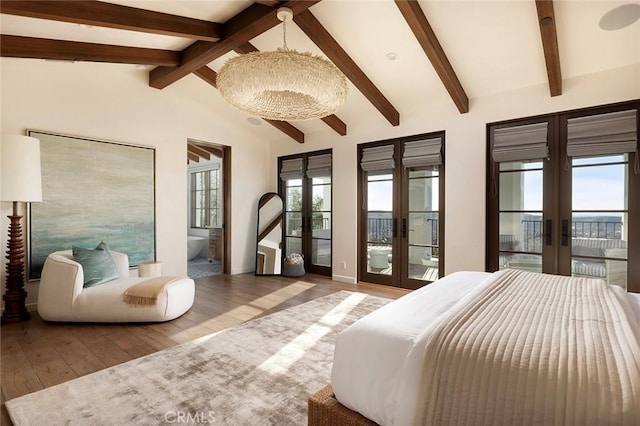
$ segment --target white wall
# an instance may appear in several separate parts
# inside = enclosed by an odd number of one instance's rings
[[[301,145],[266,125],[254,129],[246,123],[245,115],[230,108],[214,113],[210,105],[220,101],[218,93],[195,76],[189,76],[161,91],[147,86],[148,69],[134,70],[128,65],[68,63],[2,58],[0,62],[1,93],[1,132],[23,134],[27,128],[156,147],[157,165],[156,200],[157,254],[166,274],[186,274],[187,183],[186,144],[188,138],[232,146],[232,256],[231,273],[250,272],[254,267],[257,201],[262,193],[277,190],[276,158],[281,155],[333,147],[334,278],[349,282],[356,280],[356,148],[359,143],[440,130],[446,131],[446,210],[445,221],[446,271],[484,270],[485,219],[485,125],[490,122],[640,98],[640,67],[636,65],[563,81],[563,96],[549,98],[547,85],[470,100],[470,113],[460,115],[452,102],[436,105],[429,103],[406,111],[399,104],[401,125],[393,128],[381,115],[375,122],[364,122],[350,116],[347,136],[341,137],[324,125],[306,134],[306,143]],[[11,203],[1,203],[0,245],[5,248]],[[34,304],[37,294],[37,283],[28,283],[28,303]],[[4,284],[4,252],[1,261]],[[346,269],[339,267],[344,260]]]
[[[256,206],[260,195],[268,189],[269,163],[269,145],[246,123],[245,115],[230,108],[223,114],[212,112],[211,103],[220,101],[217,91],[195,76],[189,76],[163,90],[152,89],[147,85],[148,69],[137,69],[129,65],[54,62],[38,60],[1,58],[0,62],[1,78],[1,133],[25,134],[26,128],[156,147],[156,200],[157,258],[163,262],[163,273],[171,275],[186,274],[187,184],[187,138],[232,146],[232,256],[231,273],[251,271],[254,267]],[[2,282],[4,287],[5,260],[4,256],[11,203],[1,203]],[[27,284],[28,303],[32,309],[37,297],[37,282]]]
[[[381,115],[376,122],[362,123],[348,122],[348,135],[344,137],[334,136],[330,130],[306,134],[306,144],[300,145],[285,141],[273,145],[273,164],[278,156],[333,147],[333,279],[354,283],[357,275],[356,223],[357,211],[356,198],[357,144],[396,137],[442,130],[446,131],[445,246],[445,274],[463,270],[485,270],[485,169],[486,123],[640,98],[640,66],[636,65],[563,81],[563,95],[551,98],[546,84],[478,99],[470,99],[470,113],[459,114],[452,102],[436,106],[427,101],[424,107],[412,111],[400,110],[400,127],[391,127]],[[277,176],[273,167],[271,173],[274,189]],[[340,265],[343,261],[348,265],[344,270]]]

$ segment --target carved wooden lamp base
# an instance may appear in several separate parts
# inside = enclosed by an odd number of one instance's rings
[[[1,323],[10,323],[28,320],[31,316],[26,308],[26,301],[27,293],[24,287],[24,257],[25,253],[20,222],[21,218],[18,214],[17,202],[13,202],[13,215],[9,216],[10,224],[8,236],[7,253],[6,257],[9,261],[6,266],[6,290],[3,296],[4,304],[4,309],[1,319]]]

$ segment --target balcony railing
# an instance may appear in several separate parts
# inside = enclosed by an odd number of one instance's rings
[[[539,253],[542,252],[542,221],[526,220],[521,220],[522,228],[522,232],[523,236],[522,239],[523,251]]]
[[[312,222],[312,230],[318,230],[329,229],[330,223],[329,218],[323,217],[313,217]],[[301,230],[302,226],[302,218],[290,218],[287,222],[287,235],[293,235],[295,230]]]
[[[571,237],[576,238],[587,238],[622,239],[622,222],[602,221],[572,221]],[[522,251],[538,253],[542,252],[543,231],[542,226],[542,221],[530,220],[521,220],[522,230]]]
[[[622,222],[612,222],[574,221],[572,224],[572,236],[575,237],[597,238],[616,239],[622,239]]]
[[[391,218],[368,218],[368,243],[378,243],[391,244],[393,233],[393,223]],[[438,219],[427,219],[431,227],[431,245],[438,246]]]
[[[393,230],[392,225],[392,218],[368,218],[368,241],[372,243],[391,243]]]

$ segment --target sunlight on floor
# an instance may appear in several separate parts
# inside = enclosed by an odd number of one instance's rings
[[[261,297],[249,303],[251,305],[266,310],[270,309],[291,298],[315,286],[315,284],[301,281],[298,281],[292,284]]]
[[[241,305],[211,319],[204,321],[193,327],[184,330],[171,337],[175,340],[180,341],[186,341],[193,340],[193,333],[203,329],[215,332],[237,325],[254,318],[266,311],[277,306],[282,303],[315,286],[315,284],[302,281],[298,281],[287,286],[274,291],[264,296],[258,298],[244,305]],[[200,337],[206,339],[216,334],[208,334]]]
[[[356,293],[351,295],[322,317],[317,323],[312,325],[272,356],[260,365],[258,369],[274,374],[281,374],[287,370],[293,364],[298,360],[323,337],[331,331],[331,327],[334,326],[344,319],[348,313],[356,307],[366,296],[366,294]]]

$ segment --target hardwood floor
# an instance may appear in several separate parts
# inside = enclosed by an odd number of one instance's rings
[[[407,293],[407,290],[365,283],[354,285],[341,283],[309,273],[302,278],[272,277],[256,277],[249,274],[225,275],[196,279],[196,294],[194,307],[181,317],[165,323],[127,324],[57,323],[45,322],[34,311],[32,319],[26,322],[2,325],[0,338],[1,346],[1,376],[0,383],[2,408],[0,424],[7,425],[11,423],[4,405],[5,401],[143,356],[244,322],[342,290],[355,291],[395,299]]]

